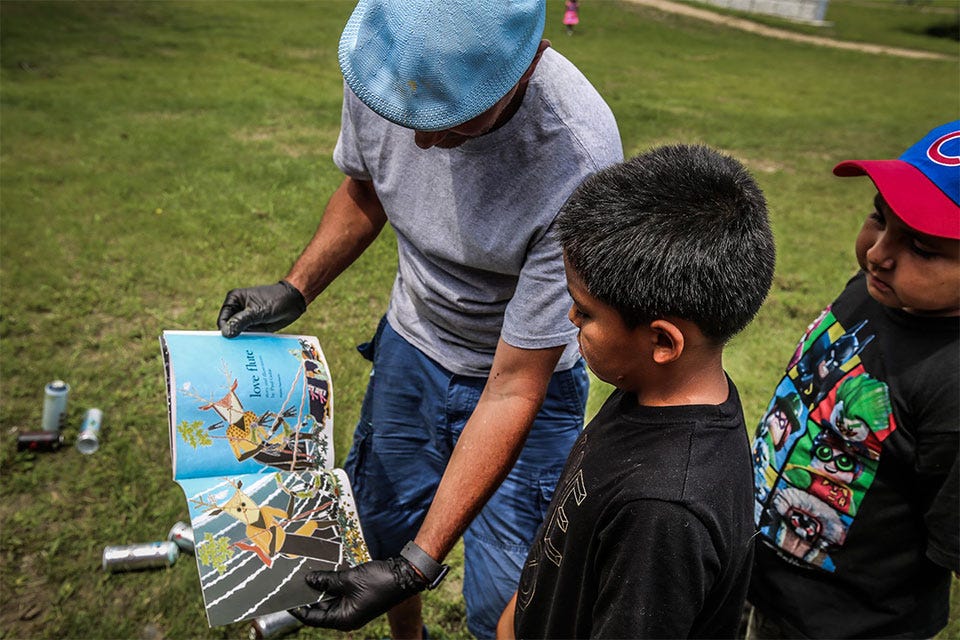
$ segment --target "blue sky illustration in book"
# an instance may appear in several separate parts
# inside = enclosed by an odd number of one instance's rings
[[[175,478],[259,472],[263,466],[290,471],[331,467],[333,462],[332,445],[333,402],[329,371],[318,344],[304,336],[267,336],[247,334],[231,340],[220,338],[211,343],[210,337],[191,333],[167,332],[164,337],[169,354],[171,386],[176,390],[171,409],[176,436],[173,449]]]

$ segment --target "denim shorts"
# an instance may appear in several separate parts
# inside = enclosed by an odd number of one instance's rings
[[[397,556],[404,544],[415,536],[430,505],[455,444],[486,383],[486,378],[454,375],[408,343],[383,320],[373,341],[358,348],[374,363],[351,449],[344,466],[350,478],[366,542],[374,559]],[[526,554],[542,521],[569,450],[582,429],[589,381],[582,359],[573,368],[555,373],[549,384],[548,393],[520,455],[511,472],[464,534],[464,584],[468,629],[479,638],[493,638],[500,613],[516,589]]]

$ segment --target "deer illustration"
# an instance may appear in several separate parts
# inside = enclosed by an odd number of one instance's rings
[[[293,406],[282,409],[280,413],[269,411],[259,414],[245,409],[237,393],[238,380],[233,378],[225,395],[219,399],[211,401],[190,391],[186,386],[181,392],[203,403],[197,406],[202,411],[212,410],[222,419],[208,428],[211,432],[225,427],[225,437],[236,459],[241,462],[251,458],[262,464],[286,470],[295,471],[317,468],[317,458],[310,453],[307,444],[315,434],[291,429],[286,420],[295,416],[297,412]],[[308,383],[311,400],[311,411],[315,402],[313,385]],[[232,377],[225,367],[221,370],[229,381]],[[322,401],[326,403],[325,388]]]
[[[237,548],[255,553],[267,567],[271,567],[275,558],[281,555],[285,557],[310,557],[337,565],[340,561],[340,550],[338,522],[334,519],[307,520],[302,523],[298,522],[327,509],[333,504],[331,500],[316,508],[291,516],[289,512],[293,504],[292,497],[286,510],[268,505],[261,506],[242,490],[242,481],[227,480],[234,488],[234,494],[221,504],[200,499],[191,500],[195,506],[203,507],[208,515],[215,516],[225,514],[245,524],[246,540],[232,543]]]

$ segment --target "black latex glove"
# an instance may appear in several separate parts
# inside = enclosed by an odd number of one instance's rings
[[[400,556],[386,560],[370,561],[348,569],[336,572],[318,571],[307,574],[305,580],[309,586],[325,594],[324,599],[318,603],[289,610],[292,615],[306,625],[330,628],[343,631],[358,629],[397,604],[422,591],[428,586],[426,580],[416,572],[407,560]]]
[[[237,289],[228,292],[219,313],[217,324],[223,336],[232,338],[244,331],[253,331],[274,332],[287,326],[300,317],[306,310],[306,302],[301,292],[288,282],[283,280],[275,284]]]

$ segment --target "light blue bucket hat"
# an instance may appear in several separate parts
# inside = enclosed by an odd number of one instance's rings
[[[461,124],[479,115],[494,105],[517,83],[532,61],[538,49],[545,22],[545,0],[360,0],[344,28],[339,45],[339,64],[346,82],[359,99],[381,116],[404,127],[424,131],[439,131]]]

